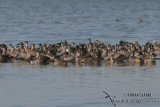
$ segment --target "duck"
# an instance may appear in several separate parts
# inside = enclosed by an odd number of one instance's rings
[[[101,43],[98,39],[97,41],[96,39],[95,44],[100,45]]]
[[[10,50],[6,52],[12,57],[15,58],[19,57],[18,56],[18,52],[15,51],[13,46],[11,45],[9,45],[10,49]]]
[[[3,43],[1,44],[0,45],[0,49],[3,48],[7,49],[7,45]]]
[[[135,41],[134,45],[137,51],[138,50],[141,48],[141,47],[137,41]]]
[[[116,61],[115,57],[114,52],[110,51],[108,52],[106,57],[104,57],[104,61],[108,63],[115,63]]]
[[[75,60],[75,55],[72,51],[71,48],[69,48],[65,50],[68,52],[68,55],[60,57],[65,61],[68,62],[74,62]]]
[[[156,40],[153,40],[152,44],[154,49],[157,50],[159,50],[160,48],[160,44],[157,44]]]
[[[36,56],[37,54],[37,50],[35,48],[35,44],[32,43],[31,45],[30,43],[31,49],[29,49],[29,53],[33,56]]]
[[[62,57],[63,60],[67,62],[74,62],[75,60],[75,56],[72,52],[69,56]]]
[[[133,52],[131,54],[129,58],[129,60],[130,62],[143,63],[145,61],[143,60],[142,55],[136,53],[136,54]],[[137,55],[136,54],[137,54]]]
[[[42,51],[43,49],[42,44],[38,44],[37,49],[38,51]]]
[[[21,51],[20,47],[19,46],[15,46],[17,47],[15,48],[17,53],[20,53]]]
[[[19,54],[19,59],[26,61],[30,61],[33,56],[29,53],[26,52],[25,49],[21,49],[21,52]]]
[[[36,56],[31,59],[30,62],[32,64],[36,64],[47,63],[48,60],[49,62],[49,58],[40,54],[41,53],[37,52]]]
[[[137,57],[135,55],[133,51],[129,57],[129,61],[134,62],[138,61],[137,60]]]
[[[28,46],[28,41],[24,41],[25,46],[24,47],[25,51],[28,53],[30,53],[30,48]]]
[[[60,52],[57,52],[56,54],[57,56],[61,56],[66,53],[66,46],[63,44],[62,44]]]
[[[104,60],[107,60],[111,58],[112,57],[113,58],[114,57],[114,53],[111,51],[108,52],[106,57],[104,57]]]
[[[116,57],[115,58],[117,62],[121,62],[125,60],[126,58],[126,56],[124,54],[120,54]]]
[[[155,40],[152,42],[152,45],[153,45],[153,49],[149,49],[152,50],[152,52],[159,56],[160,55],[160,44],[157,44],[155,39]],[[153,51],[154,51],[154,52]]]
[[[143,21],[140,17],[138,20],[140,23],[143,22]]]
[[[75,46],[74,48],[75,44],[74,41],[70,46],[70,50],[73,51],[75,51]]]
[[[92,51],[88,53],[86,55],[80,56],[76,56],[75,58],[77,63],[78,62],[84,62],[82,63],[86,62],[84,63],[88,62],[92,62],[94,58],[94,53]],[[82,53],[81,52],[81,54],[82,54]]]
[[[11,60],[13,58],[7,54],[6,49],[5,47],[4,47],[0,49],[0,62],[7,62]]]
[[[144,63],[144,58],[143,60],[142,55],[138,55],[137,60],[136,62],[139,63]]]
[[[6,55],[2,55],[2,52],[0,52],[0,62],[7,62],[9,57]]]
[[[59,59],[60,57],[61,56],[57,56],[50,52],[52,51],[49,50],[45,53],[43,53],[44,56],[49,57],[51,62],[54,62],[56,60],[54,59]]]
[[[12,44],[9,44],[8,47],[8,51],[9,51],[13,48],[14,48]]]
[[[118,22],[119,20],[117,17],[116,21]]]
[[[53,65],[56,66],[63,65],[67,65],[67,61],[66,63],[63,59],[59,58],[61,59],[55,59]]]
[[[107,55],[107,51],[108,53],[107,49],[103,49],[102,52],[101,57],[104,59]]]
[[[144,62],[154,62],[155,60],[155,58],[153,54],[149,55],[143,55],[142,60],[143,58]]]
[[[20,43],[16,44],[20,46],[20,50],[23,50],[24,49],[24,45],[23,42],[18,42]]]
[[[113,57],[111,57],[105,60],[107,61],[105,62],[110,63],[115,63],[116,61],[117,60]]]

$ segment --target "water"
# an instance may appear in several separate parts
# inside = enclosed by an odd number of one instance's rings
[[[88,43],[88,38],[91,38],[93,41],[98,39],[102,42],[108,42],[112,44],[116,44],[121,40],[125,40],[133,42],[138,41],[141,45],[148,41],[156,40],[160,44],[160,30],[160,15],[159,13],[160,9],[160,0],[0,0],[0,43],[3,43],[16,45],[18,42],[27,40],[31,43],[55,43],[66,40],[70,43],[74,41],[77,42]],[[124,93],[150,93],[153,95],[150,99],[160,100],[159,88],[160,76],[159,70],[160,68],[160,62],[158,59],[155,64],[149,64],[140,66],[138,65],[103,65],[99,66],[93,65],[80,66],[76,65],[63,66],[43,65],[33,65],[22,63],[0,63],[0,106],[5,107],[98,107],[114,107],[108,98],[107,100],[103,91],[107,92],[111,95],[116,96],[116,99],[122,99],[124,98],[131,99],[131,97],[125,97]],[[158,107],[160,103],[121,103],[115,102],[118,107]],[[146,100],[146,97],[139,98],[139,97],[133,98],[135,99]],[[140,17],[144,22],[138,22]],[[115,20],[119,19],[119,21]]]
[[[66,38],[70,42],[87,42],[89,37],[95,40],[97,39],[103,42],[116,43],[121,39],[129,41],[139,41],[140,43],[144,43],[147,41],[151,41],[155,39],[159,42],[160,27],[159,22],[160,24],[159,14],[160,8],[159,3],[160,5],[160,0],[99,0],[101,1],[93,0],[41,0],[0,0],[0,15],[1,13],[0,22],[0,29],[1,35],[0,42],[16,44],[17,42],[27,40],[31,42],[35,42],[37,43],[42,42],[46,43],[47,42],[51,43],[54,42],[64,41]],[[139,23],[138,20],[140,17],[143,21],[143,23]],[[115,21],[119,18],[119,22]]]

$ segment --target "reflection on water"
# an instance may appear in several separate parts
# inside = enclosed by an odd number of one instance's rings
[[[141,67],[145,66],[154,67],[156,64],[157,66],[157,61],[159,62],[159,60],[153,62],[143,62],[141,63],[129,61],[113,62],[107,62],[103,60],[101,61],[85,62],[87,63],[83,62],[80,63],[76,62],[66,62],[64,61],[63,63],[59,63],[55,61],[56,62],[44,63],[40,63],[40,64],[38,63],[33,65],[29,62],[20,60],[13,60],[15,61],[9,63],[12,63],[13,66],[18,66],[16,67],[25,65],[32,66],[36,65],[39,66],[45,66],[50,65],[48,66],[59,67],[57,66],[62,67],[74,67],[89,66],[101,67],[110,66],[116,66],[114,67],[119,66],[134,66]],[[3,67],[5,64],[6,63],[0,63]]]
[[[9,106],[17,107],[21,106],[23,107],[27,106],[42,107],[42,106],[49,107],[68,107],[73,106],[86,107],[90,106],[97,107],[97,106],[108,107],[112,106],[109,100],[104,99],[105,96],[102,91],[108,91],[111,95],[115,95],[119,99],[124,98],[123,94],[131,92],[138,93],[143,93],[145,92],[152,93],[153,98],[159,98],[160,94],[159,93],[160,86],[159,88],[159,70],[160,62],[156,60],[156,64],[143,65],[139,66],[140,65],[134,65],[126,63],[101,66],[91,65],[76,65],[59,66],[55,66],[51,64],[45,65],[32,65],[18,62],[14,63],[0,63],[0,85],[1,83],[0,92],[0,105],[2,106],[11,107]],[[133,103],[116,103],[120,107],[126,106],[133,107],[136,105],[140,107],[149,107],[147,103],[139,103],[141,104]],[[150,106],[154,107],[158,107],[159,103],[151,103]],[[146,98],[142,98],[143,100]]]

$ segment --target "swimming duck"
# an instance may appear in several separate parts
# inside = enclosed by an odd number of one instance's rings
[[[109,51],[106,57],[104,57],[104,61],[110,62],[114,62],[115,60],[114,56],[115,58],[114,53],[115,52]]]
[[[81,56],[76,56],[75,58],[77,63],[78,62],[92,62],[94,58],[94,53],[92,51],[90,52],[85,55]]]
[[[7,54],[6,50],[7,49],[3,47],[3,48],[0,49],[0,62],[7,62],[13,58]]]
[[[63,65],[67,65],[67,61],[66,63],[63,59],[59,58],[61,59],[55,59],[53,65],[56,66]]]
[[[66,46],[63,44],[62,44],[60,52],[55,53],[58,55],[56,56],[61,56],[66,53]]]
[[[160,44],[157,44],[155,40],[152,43],[153,44],[153,49],[149,49],[152,50],[152,53],[155,53],[156,55],[160,55]],[[154,52],[153,52],[154,51]]]
[[[138,20],[139,22],[143,22],[143,21],[140,17]]]
[[[121,62],[125,60],[126,58],[125,51],[121,52],[123,53],[119,52],[119,53],[114,55],[114,57],[117,62]]]
[[[149,55],[151,54],[147,55],[143,55],[142,60],[143,58],[144,62],[154,62],[155,60],[155,58],[153,54]]]
[[[73,53],[75,50],[75,46],[74,48],[75,44],[74,42],[70,45],[70,49]]]
[[[6,45],[2,43],[1,45],[0,43],[0,49],[3,48],[7,49],[7,45]]]
[[[10,46],[10,50],[6,52],[11,56],[11,57],[16,58],[18,57],[18,53],[14,50],[14,46],[13,48],[11,44]]]
[[[7,62],[9,58],[9,56],[7,55],[2,55],[2,52],[0,52],[0,62]]]
[[[35,44],[32,43],[31,45],[30,43],[31,49],[28,50],[30,51],[28,51],[32,56],[36,56],[37,54],[37,50],[35,48]]]
[[[20,53],[17,55],[19,55],[19,59],[26,61],[30,61],[30,60],[33,56],[29,53],[26,52],[25,49],[22,49]]]
[[[36,64],[47,63],[48,60],[49,62],[49,58],[42,55],[38,52],[37,53],[35,57],[34,57],[30,60],[31,64]]]
[[[70,55],[62,57],[61,57],[64,61],[69,62],[74,62],[75,60],[75,53],[74,55],[71,51]]]
[[[107,49],[103,49],[101,56],[103,59],[107,56]]]
[[[105,62],[110,63],[115,63],[116,61],[117,60],[113,57],[111,57],[105,60],[107,61]]]
[[[54,59],[60,59],[60,56],[57,56],[50,52],[52,51],[48,50],[46,54],[45,52],[43,55],[50,58],[50,61],[53,62],[56,60]]]
[[[30,48],[28,46],[28,41],[25,41],[24,44],[25,44],[24,48],[27,53],[30,53]]]
[[[129,61],[134,62],[138,61],[137,60],[137,58],[134,53],[134,52],[132,52],[129,58]]]
[[[24,45],[23,42],[18,42],[20,43],[16,44],[20,46],[20,50],[23,50],[24,49]]]
[[[138,55],[137,60],[136,62],[139,63],[144,63],[144,60],[141,55]]]
[[[15,48],[17,53],[20,53],[21,51],[20,47],[19,46],[15,46],[17,47]]]
[[[37,49],[38,51],[42,51],[43,49],[42,44],[38,44]]]

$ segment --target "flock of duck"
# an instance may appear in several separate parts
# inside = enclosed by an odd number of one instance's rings
[[[108,63],[120,63],[126,61],[132,62],[135,63],[139,63],[154,62],[156,57],[160,55],[160,44],[157,44],[155,40],[152,43],[148,42],[143,45],[140,45],[137,41],[133,43],[131,42],[124,41],[120,41],[119,44],[113,45],[112,45],[108,43],[101,43],[101,42],[97,40],[93,43],[89,37],[89,43],[87,44],[81,43],[77,43],[77,46],[74,42],[70,44],[66,41],[62,42],[49,44],[50,43],[43,44],[39,44],[38,43],[37,48],[33,42],[29,45],[28,41],[18,43],[15,48],[12,44],[9,44],[8,46],[4,44],[0,44],[0,62],[9,62],[15,60],[25,61],[30,63],[32,64],[55,63],[61,65],[61,64],[65,64],[70,62],[75,63],[87,63],[100,62],[102,61]]]

